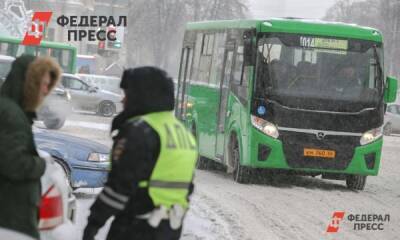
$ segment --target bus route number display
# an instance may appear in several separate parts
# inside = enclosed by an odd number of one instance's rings
[[[327,38],[309,37],[301,36],[300,39],[300,46],[310,48],[317,48],[330,49],[343,50],[347,50],[348,48],[348,40],[332,39]]]

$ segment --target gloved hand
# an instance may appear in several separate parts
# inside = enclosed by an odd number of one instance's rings
[[[95,237],[98,231],[98,228],[92,224],[88,223],[88,224],[84,230],[83,237],[82,239],[85,240],[94,240]]]

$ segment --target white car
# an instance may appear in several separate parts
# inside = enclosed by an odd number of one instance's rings
[[[400,104],[389,104],[387,107],[387,108],[385,115],[384,135],[389,135],[393,133],[400,133]]]
[[[99,89],[108,91],[113,92],[120,95],[122,94],[122,89],[121,91],[120,85],[121,79],[117,77],[111,76],[102,75],[88,74],[77,74],[80,78],[82,80],[88,84],[99,88]]]
[[[39,150],[39,155],[46,160],[46,169],[44,174],[41,179],[42,189],[42,196],[39,214],[40,218],[39,224],[40,236],[42,240],[75,239],[76,230],[73,224],[75,222],[76,210],[76,199],[72,192],[68,177],[60,164],[59,164],[46,152]],[[70,234],[70,236],[66,236],[66,234]]]
[[[39,150],[39,154],[46,162],[46,169],[44,174],[41,179],[42,189],[42,197],[39,212],[39,225],[40,239],[45,240],[77,239],[76,232],[77,232],[73,224],[75,222],[76,208],[76,200],[73,194],[66,174],[62,167],[46,152]],[[9,240],[32,240],[33,238],[22,233],[0,227],[0,239]]]
[[[35,240],[35,239],[29,236],[15,231],[0,227],[0,235],[1,239],[14,240]]]
[[[95,112],[100,115],[106,117],[110,117],[119,112],[122,111],[122,95],[118,94],[108,91],[100,89],[97,87],[90,85],[82,80],[78,76],[64,73],[62,76],[62,80],[61,82],[64,88],[65,88],[70,92],[71,96],[71,101],[74,109]]]

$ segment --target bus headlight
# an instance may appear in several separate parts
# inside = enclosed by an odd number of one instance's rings
[[[363,134],[360,140],[360,144],[363,145],[369,144],[369,143],[373,142],[381,137],[382,137],[382,127],[380,127],[368,131]]]
[[[277,127],[273,124],[261,118],[251,115],[251,121],[253,126],[267,135],[274,138],[278,138],[279,137],[279,133]]]

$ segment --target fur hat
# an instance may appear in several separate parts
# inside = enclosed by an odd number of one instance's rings
[[[62,71],[58,63],[50,57],[37,57],[34,61],[29,64],[26,74],[26,77],[23,90],[24,94],[24,98],[23,102],[24,110],[29,111],[35,111],[40,104],[40,92],[41,82],[45,74],[49,73],[50,77],[49,92],[55,87],[59,80],[61,75]]]

